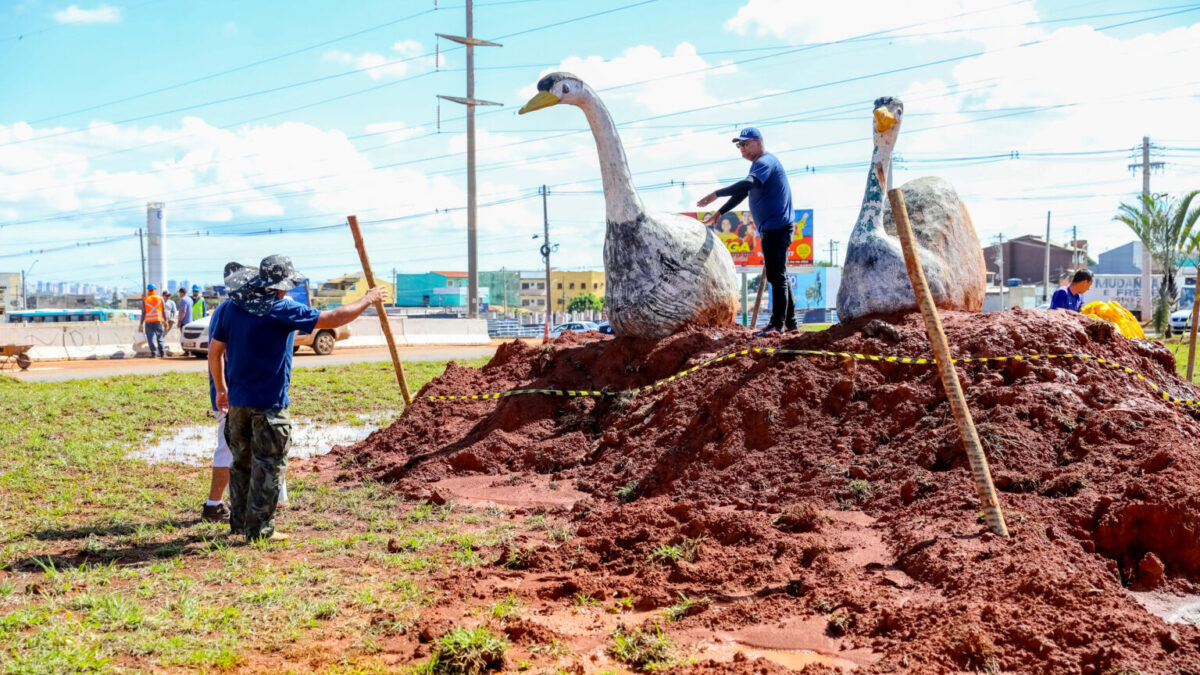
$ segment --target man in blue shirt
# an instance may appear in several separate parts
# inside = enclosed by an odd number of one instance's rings
[[[239,289],[230,292],[230,305],[214,318],[210,331],[208,360],[215,391],[216,409],[226,413],[225,433],[234,459],[230,474],[231,532],[244,534],[248,540],[287,537],[276,533],[273,521],[279,495],[279,484],[284,474],[291,433],[288,391],[290,381],[294,332],[342,326],[358,317],[369,305],[386,299],[386,287],[371,288],[359,301],[323,313],[286,297],[286,292],[304,280],[286,256],[274,255],[263,258],[257,275]]]
[[[1089,290],[1093,282],[1094,277],[1092,272],[1086,269],[1082,269],[1075,272],[1070,284],[1055,291],[1052,297],[1050,309],[1064,309],[1079,312],[1083,304],[1082,295]]]
[[[774,155],[765,151],[762,134],[755,127],[746,127],[734,139],[744,159],[753,162],[746,179],[708,194],[696,204],[703,208],[720,197],[729,197],[726,203],[704,220],[705,225],[710,225],[748,196],[751,214],[758,230],[764,261],[764,277],[771,284],[772,299],[772,314],[769,324],[757,335],[767,336],[797,329],[792,291],[786,275],[788,249],[792,241],[794,230],[794,217],[790,186],[785,170]]]

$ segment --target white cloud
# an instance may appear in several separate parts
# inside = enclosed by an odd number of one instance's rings
[[[321,60],[353,66],[356,69],[369,69],[364,71],[373,81],[391,77],[400,77],[409,73],[415,65],[433,67],[434,57],[421,57],[425,47],[419,42],[414,40],[403,40],[393,44],[391,48],[395,54],[388,55],[372,52],[357,54],[341,50],[331,50],[324,53]]]
[[[54,19],[61,24],[86,23],[115,23],[120,21],[121,15],[121,9],[105,5],[101,5],[94,9],[82,9],[75,5],[70,5],[67,9],[54,12]]]
[[[561,62],[559,66],[542,72],[564,71],[574,73],[600,94],[605,101],[628,101],[644,106],[654,113],[670,112],[684,108],[710,105],[719,99],[707,90],[711,77],[736,72],[736,67],[710,63],[697,54],[696,48],[688,42],[678,44],[672,54],[664,55],[652,46],[641,45],[626,49],[617,57],[608,60],[598,56],[571,56]],[[518,95],[527,98],[533,95],[535,80]],[[608,92],[602,91],[611,87],[621,87]]]
[[[793,0],[749,0],[723,25],[726,29],[742,35],[768,36],[796,43],[832,41],[884,32],[906,35],[920,35],[914,40],[971,40],[994,44],[1016,40],[1031,29],[1020,25],[1038,19],[1031,2],[1016,4],[1009,2],[982,7],[967,0],[927,0],[905,3],[888,0],[847,0],[831,3],[797,2]]]

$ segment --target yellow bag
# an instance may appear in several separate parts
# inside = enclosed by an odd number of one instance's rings
[[[1145,339],[1144,331],[1136,319],[1128,310],[1118,303],[1112,302],[1093,301],[1082,308],[1080,313],[1105,320],[1115,325],[1120,333],[1127,338]]]

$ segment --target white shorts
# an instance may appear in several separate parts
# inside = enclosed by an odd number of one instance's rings
[[[214,452],[212,464],[213,468],[231,468],[233,461],[232,453],[227,443],[225,434],[226,414],[217,410],[216,416],[217,420],[217,444]]]

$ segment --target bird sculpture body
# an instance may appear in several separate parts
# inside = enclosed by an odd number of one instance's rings
[[[865,193],[858,218],[849,239],[837,301],[838,320],[847,321],[873,314],[888,314],[917,308],[917,302],[908,275],[902,250],[886,193],[892,177],[891,162],[903,113],[903,102],[891,96],[875,101],[874,120],[874,150]],[[986,287],[984,258],[969,213],[951,184],[939,177],[922,177],[906,183],[900,188],[905,200],[919,258],[936,305],[940,308],[979,312],[982,308]]]
[[[605,307],[615,335],[655,339],[667,337],[689,324],[712,326],[733,325],[736,315],[738,290],[731,256],[713,230],[694,219],[679,214],[646,212],[634,187],[621,141],[609,112],[592,89],[572,74],[559,72],[545,76],[537,83],[538,93],[520,110],[522,114],[560,103],[572,104],[583,109],[597,145],[606,209],[606,230],[604,253],[606,280]]]

